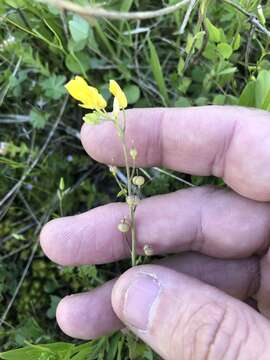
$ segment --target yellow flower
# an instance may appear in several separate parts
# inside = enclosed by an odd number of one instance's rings
[[[65,86],[65,87],[71,96],[75,99],[81,102],[80,106],[84,108],[97,110],[104,109],[107,105],[106,101],[96,88],[93,87],[88,85],[86,81],[81,77],[76,75],[75,79],[70,80]]]
[[[127,99],[125,94],[121,88],[120,87],[118,83],[114,80],[110,80],[109,85],[109,89],[112,94],[117,98],[120,110],[121,109],[123,109],[127,107]]]

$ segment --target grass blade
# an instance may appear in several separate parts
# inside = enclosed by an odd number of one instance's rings
[[[150,64],[154,78],[156,82],[161,95],[163,99],[164,104],[166,107],[169,103],[168,93],[167,90],[163,74],[158,55],[155,47],[150,38],[149,37],[148,42],[150,54]]]

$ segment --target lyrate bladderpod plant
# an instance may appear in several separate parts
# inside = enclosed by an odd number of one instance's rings
[[[115,80],[110,80],[109,85],[109,89],[114,97],[113,104],[113,110],[111,114],[105,110],[107,106],[107,102],[95,87],[89,86],[85,80],[81,76],[76,76],[75,79],[70,80],[65,86],[71,96],[80,102],[79,106],[84,108],[94,110],[90,113],[88,113],[82,118],[86,123],[93,124],[98,124],[102,121],[112,121],[115,126],[122,147],[127,179],[126,184],[117,177],[117,168],[113,165],[109,167],[111,172],[115,179],[120,189],[119,195],[124,196],[129,210],[129,218],[119,219],[118,230],[122,233],[125,240],[129,245],[128,238],[128,233],[131,233],[131,246],[129,246],[131,255],[131,263],[133,267],[138,263],[136,248],[136,235],[135,212],[140,200],[141,189],[145,182],[144,177],[139,174],[136,168],[136,159],[138,154],[135,147],[128,148],[126,141],[126,116],[125,109],[128,104],[126,95]],[[149,245],[145,245],[144,249],[145,255],[153,255],[152,249]]]

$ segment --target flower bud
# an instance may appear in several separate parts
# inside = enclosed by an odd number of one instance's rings
[[[64,191],[65,187],[65,185],[63,177],[61,177],[59,184],[59,189],[62,191]]]
[[[139,203],[139,197],[135,195],[130,195],[132,196],[127,196],[126,199],[126,203],[127,203],[129,207],[136,207]]]
[[[139,187],[141,187],[145,182],[145,180],[143,176],[134,176],[132,180],[133,184]]]
[[[115,176],[117,172],[117,167],[115,166],[109,166],[109,171]]]
[[[127,233],[129,231],[130,227],[130,226],[125,220],[121,220],[119,224],[118,225],[118,230],[123,233]]]
[[[154,255],[154,251],[152,246],[148,244],[146,244],[145,246],[144,244],[143,251],[144,249],[144,254],[147,256],[152,256]]]
[[[130,151],[130,155],[133,160],[135,160],[138,154],[137,150],[133,147],[132,147]]]

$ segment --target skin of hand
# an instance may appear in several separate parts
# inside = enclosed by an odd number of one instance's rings
[[[130,147],[133,143],[138,151],[137,166],[162,166],[195,175],[222,177],[230,189],[223,189],[209,186],[185,189],[169,194],[145,199],[140,202],[136,214],[138,253],[143,253],[144,244],[150,244],[156,254],[178,253],[153,264],[132,268],[119,277],[90,292],[68,296],[61,301],[57,310],[57,320],[62,330],[70,336],[83,339],[94,338],[126,326],[149,345],[166,360],[190,359],[215,360],[224,359],[233,360],[270,359],[270,282],[270,220],[270,115],[266,112],[245,108],[208,106],[210,107],[137,109],[127,111],[127,142]],[[126,204],[115,203],[99,207],[82,214],[53,220],[46,224],[40,235],[41,245],[46,255],[53,261],[62,265],[101,264],[129,257],[129,250],[117,228],[118,220],[128,215]],[[124,161],[118,138],[112,123],[106,122],[95,126],[84,124],[81,131],[82,144],[89,155],[98,161],[106,164],[123,165]],[[245,302],[252,297],[257,300],[259,312]]]

